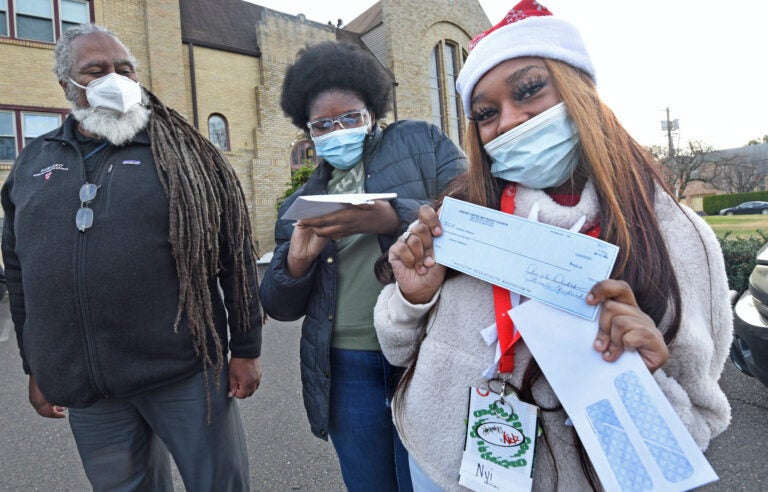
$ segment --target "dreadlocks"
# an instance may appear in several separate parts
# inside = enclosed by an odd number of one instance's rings
[[[186,319],[196,352],[201,359],[204,369],[214,366],[215,382],[223,369],[222,342],[214,323],[209,280],[215,276],[219,267],[220,237],[224,237],[234,260],[234,298],[235,312],[230,314],[237,328],[245,332],[250,325],[249,303],[256,293],[250,291],[247,275],[248,264],[255,266],[254,250],[245,198],[233,168],[220,152],[176,111],[164,105],[153,93],[146,89],[151,113],[148,128],[152,152],[160,180],[169,201],[169,239],[176,264],[179,282],[178,308],[174,326],[176,332],[182,319]],[[216,349],[214,355],[208,350],[209,336]],[[204,370],[207,388],[208,375]]]

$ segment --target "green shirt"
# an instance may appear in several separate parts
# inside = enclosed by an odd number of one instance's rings
[[[336,241],[337,250],[336,265],[337,273],[336,294],[336,310],[331,342],[333,348],[361,350],[380,350],[373,323],[373,310],[382,286],[375,277],[374,266],[376,260],[381,254],[377,234],[356,234]],[[333,170],[327,188],[329,194],[364,193],[364,167],[362,161],[348,171]]]

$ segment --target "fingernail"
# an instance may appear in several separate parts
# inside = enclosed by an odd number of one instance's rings
[[[592,293],[589,293],[586,298],[586,302],[589,303],[594,302],[595,297],[594,296]]]

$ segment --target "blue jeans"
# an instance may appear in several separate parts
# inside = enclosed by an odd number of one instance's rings
[[[189,378],[125,399],[103,399],[86,408],[69,410],[69,421],[85,471],[94,491],[147,491],[160,492],[173,490],[169,454],[173,456],[187,491],[225,491],[240,492],[249,490],[249,472],[245,436],[236,400],[227,397],[227,371],[225,365],[218,389],[211,376],[209,383],[211,402],[210,425],[208,419],[206,392],[202,371]]]
[[[349,492],[397,491],[412,492],[407,453],[400,440],[392,421],[390,402],[401,372],[387,362],[381,352],[372,351],[331,349],[331,391],[329,433],[340,462],[343,480]]]

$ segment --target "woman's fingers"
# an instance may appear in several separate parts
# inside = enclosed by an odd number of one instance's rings
[[[626,351],[638,351],[649,369],[653,372],[664,364],[668,358],[669,352],[662,335],[651,318],[638,307],[633,291],[626,282],[614,280],[605,280],[595,285],[588,296],[587,302],[593,305],[602,303],[599,320],[599,327],[594,343],[594,348],[601,353],[604,360],[611,362],[615,361]]]
[[[426,226],[433,236],[440,236],[442,232],[441,224],[439,218],[438,212],[432,207],[428,205],[422,205],[419,210],[418,216],[420,224]]]

